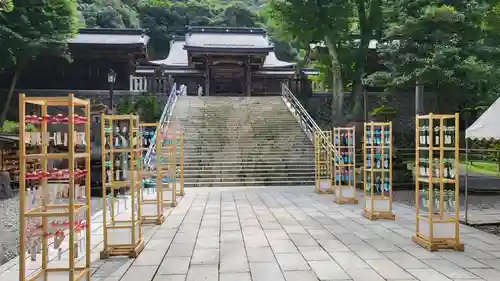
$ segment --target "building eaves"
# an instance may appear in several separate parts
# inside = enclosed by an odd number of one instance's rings
[[[77,35],[68,42],[70,44],[80,44],[115,45],[147,45],[149,41],[149,36],[145,34],[143,30],[139,29],[81,29]]]

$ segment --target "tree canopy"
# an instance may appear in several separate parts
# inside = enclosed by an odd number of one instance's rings
[[[500,0],[480,0],[476,1],[462,0],[346,0],[342,1],[332,0],[269,0],[268,8],[275,22],[279,23],[279,32],[294,42],[294,45],[303,50],[309,50],[311,42],[316,46],[313,59],[307,63],[321,70],[322,74],[316,78],[322,81],[328,90],[332,90],[332,116],[339,121],[333,114],[341,112],[351,117],[359,116],[362,87],[361,78],[368,77],[369,86],[392,91],[408,92],[418,82],[424,85],[427,90],[436,94],[440,112],[456,112],[467,106],[489,103],[498,97],[498,89],[496,85],[499,78],[498,70],[500,14]],[[343,92],[351,91],[350,112],[342,112],[343,104]],[[378,42],[375,52],[369,49],[369,45]]]
[[[497,83],[499,76],[498,65],[500,36],[500,0],[251,0],[43,0],[34,5],[25,0],[0,0],[0,69],[15,69],[11,91],[24,63],[44,52],[53,52],[64,55],[65,42],[81,27],[96,28],[143,28],[150,36],[154,59],[164,58],[168,53],[172,34],[184,34],[186,25],[223,26],[257,26],[266,28],[270,37],[275,44],[277,56],[284,61],[296,60],[300,67],[315,67],[322,73],[314,78],[332,93],[331,116],[332,123],[341,123],[347,119],[360,118],[364,76],[368,78],[370,88],[406,92],[418,82],[424,84],[427,90],[436,93],[441,111],[453,111],[489,102],[498,96]],[[344,100],[344,92],[351,92],[350,98]],[[374,42],[378,42],[376,49],[370,49]]]
[[[36,2],[19,0],[14,2],[14,8],[9,12],[4,11],[0,13],[0,69],[10,68],[14,69],[11,86],[9,90],[5,106],[0,116],[0,124],[3,124],[12,98],[16,82],[23,68],[31,60],[41,53],[48,52],[65,55],[66,42],[74,36],[78,29],[78,22],[76,2],[71,0],[45,0]]]

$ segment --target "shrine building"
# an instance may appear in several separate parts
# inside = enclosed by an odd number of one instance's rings
[[[200,85],[205,96],[236,95],[247,96],[270,95],[276,95],[281,93],[281,83],[297,80],[309,81],[303,79],[308,75],[317,74],[315,70],[304,70],[301,74],[297,73],[295,63],[282,61],[277,58],[273,46],[263,28],[231,27],[188,27],[187,33],[183,36],[177,36],[173,38],[167,58],[159,60],[152,60],[137,66],[135,73],[135,77],[144,77],[153,76],[159,73],[165,76],[171,76],[178,85],[185,84],[188,90],[188,95],[197,95]]]

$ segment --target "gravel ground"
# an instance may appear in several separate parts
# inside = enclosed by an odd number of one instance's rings
[[[19,240],[18,234],[19,208],[19,199],[17,195],[12,198],[0,200],[0,265],[17,256]],[[92,199],[91,210],[92,214],[102,209],[102,198],[98,197]]]

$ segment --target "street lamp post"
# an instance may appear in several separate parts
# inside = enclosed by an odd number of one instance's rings
[[[114,86],[116,79],[116,73],[114,70],[110,69],[109,68],[108,74],[109,92],[109,110],[113,110],[114,92]]]
[[[364,117],[364,122],[367,122],[368,120],[367,103],[367,89],[368,79],[365,77],[364,76],[361,80],[363,89],[363,99]]]

